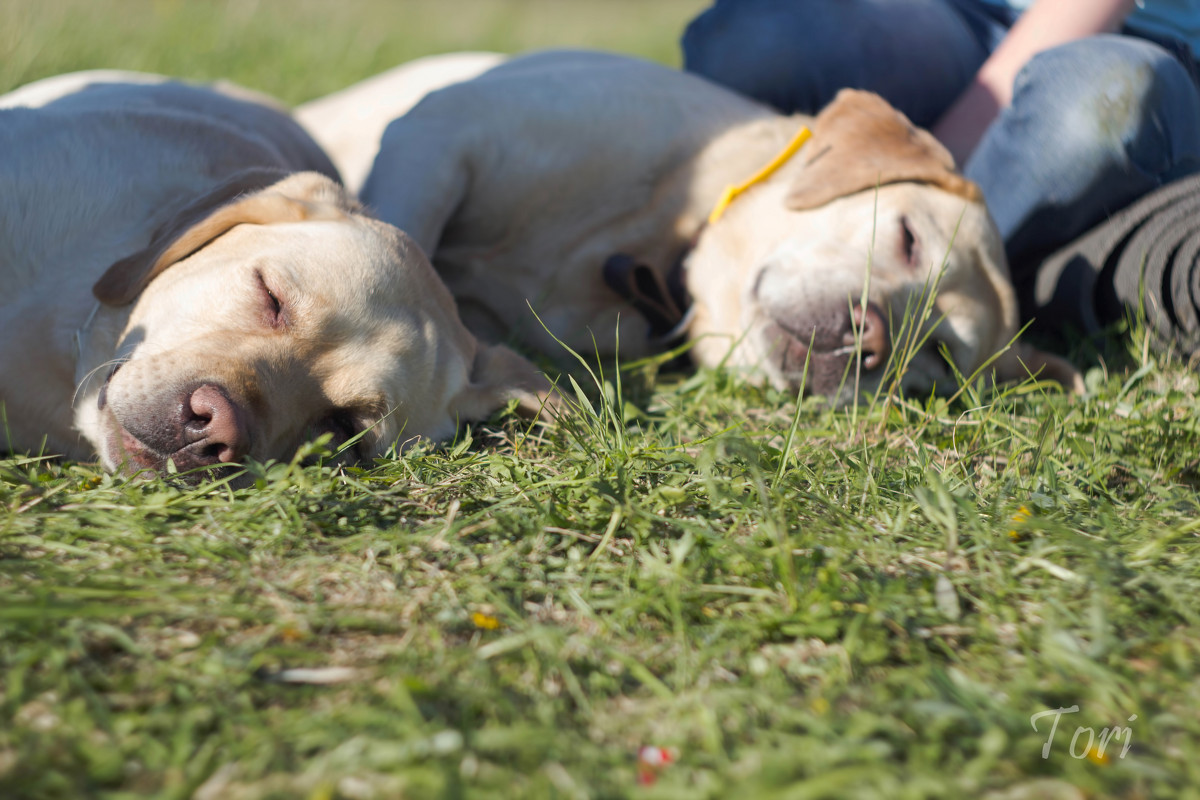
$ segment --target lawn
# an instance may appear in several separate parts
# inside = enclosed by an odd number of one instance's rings
[[[1080,347],[1089,393],[1073,399],[1044,384],[972,389],[952,401],[906,398],[838,412],[713,371],[679,375],[646,363],[577,371],[584,397],[559,425],[543,431],[502,413],[443,447],[422,448],[357,469],[252,464],[254,489],[115,478],[90,465],[14,456],[0,464],[0,798],[614,798],[984,798],[988,800],[1200,797],[1200,404],[1195,370],[1152,353],[1135,323],[1098,351]],[[226,77],[299,103],[418,55],[447,50],[590,45],[675,63],[678,30],[703,2],[676,0],[233,1],[15,0],[0,7],[0,91],[58,71],[120,66],[204,79]]]

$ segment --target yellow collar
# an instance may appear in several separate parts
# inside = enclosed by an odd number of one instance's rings
[[[718,221],[727,209],[738,196],[751,187],[765,181],[785,164],[795,155],[811,136],[811,132],[807,126],[803,126],[793,139],[765,166],[743,183],[725,187],[717,203],[708,217],[708,223],[712,224]]]

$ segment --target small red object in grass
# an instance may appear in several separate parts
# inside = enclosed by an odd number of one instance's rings
[[[638,767],[638,784],[647,786],[655,783],[661,771],[678,757],[674,748],[662,748],[655,746],[642,746],[638,751],[637,757]]]

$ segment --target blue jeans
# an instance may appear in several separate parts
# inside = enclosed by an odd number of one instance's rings
[[[1005,242],[1017,287],[1029,283],[1040,259],[1159,185],[1200,170],[1200,95],[1190,54],[1178,41],[1156,42],[1127,33],[1077,40],[1037,55],[1017,75],[1012,103],[991,125],[962,171],[981,186]],[[953,102],[1006,33],[1014,18],[967,0],[719,0],[690,24],[683,38],[685,68],[788,112],[816,113],[844,86],[876,91],[921,126],[930,127]]]

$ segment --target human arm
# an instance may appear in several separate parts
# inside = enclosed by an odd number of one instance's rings
[[[950,151],[959,165],[964,164],[988,127],[1002,109],[1010,105],[1015,77],[1022,67],[1036,54],[1060,44],[1100,33],[1116,31],[1135,4],[1135,0],[1037,0],[1017,21],[1002,42],[980,68],[973,80],[931,130]]]

